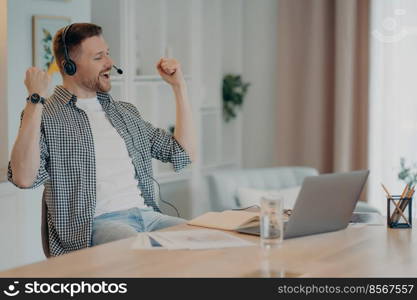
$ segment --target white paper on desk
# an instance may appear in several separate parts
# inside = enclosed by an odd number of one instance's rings
[[[207,249],[216,248],[239,247],[253,246],[255,244],[227,233],[221,231],[205,229],[197,230],[172,231],[164,232],[150,232],[149,235],[157,241],[164,247],[168,249]]]
[[[151,249],[154,247],[152,247],[147,233],[139,233],[133,243],[132,246],[133,249]]]

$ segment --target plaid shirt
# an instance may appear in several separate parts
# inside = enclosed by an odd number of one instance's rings
[[[87,114],[75,105],[77,97],[61,86],[57,86],[52,96],[48,98],[44,106],[41,119],[40,154],[40,167],[35,182],[28,189],[37,187],[44,184],[43,200],[47,207],[47,218],[50,254],[56,256],[72,251],[91,246],[92,226],[96,203],[96,168],[94,144],[93,137]],[[137,108],[128,102],[114,101],[110,95],[106,93],[97,92],[97,97],[110,121],[125,142],[130,157],[135,169],[135,175],[146,205],[153,207],[156,211],[160,211],[155,201],[154,187],[151,177],[153,172],[151,158],[172,163],[176,172],[190,163],[190,158],[173,136],[143,120]],[[12,180],[12,172],[9,161],[8,174],[8,180],[18,187]]]

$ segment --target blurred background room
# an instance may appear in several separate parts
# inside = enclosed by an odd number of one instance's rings
[[[384,183],[394,194],[400,193],[406,183],[417,183],[417,83],[417,1],[410,0],[0,0],[0,270],[45,259],[41,243],[41,201],[43,188],[20,190],[7,181],[7,166],[19,126],[20,114],[25,105],[27,94],[23,81],[26,69],[33,65],[54,71],[50,65],[49,38],[59,28],[73,22],[92,22],[101,26],[115,64],[124,70],[123,76],[113,72],[111,93],[116,100],[128,101],[137,106],[145,120],[171,132],[175,123],[175,104],[172,92],[159,76],[155,68],[156,61],[163,55],[179,59],[185,74],[198,135],[199,154],[196,163],[177,174],[170,165],[154,161],[154,174],[160,185],[162,198],[176,206],[182,217],[189,219],[208,211],[244,206],[235,191],[227,190],[234,184],[218,174],[233,174],[237,176],[246,170],[262,171],[282,167],[307,167],[320,173],[340,172],[370,168],[370,177],[361,200],[384,214],[386,205],[380,183]],[[284,182],[282,187],[289,187],[296,174],[288,170],[280,177]],[[223,193],[232,193],[233,201],[229,206],[219,203]],[[217,180],[223,181],[225,191],[216,191],[211,184]],[[164,213],[175,215],[175,210],[161,202]],[[53,85],[60,84],[60,75],[56,71],[53,75]],[[253,188],[260,177],[253,177],[246,187]],[[261,184],[265,190],[271,189],[268,182]]]

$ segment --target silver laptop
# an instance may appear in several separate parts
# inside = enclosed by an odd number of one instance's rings
[[[369,170],[353,171],[354,172],[328,174],[308,177],[305,178],[300,192],[297,199],[290,218],[285,224],[284,229],[284,238],[289,238],[321,233],[340,230],[346,228],[351,218],[355,207],[369,174]],[[260,231],[259,226],[238,229],[237,231],[243,233],[259,235]]]

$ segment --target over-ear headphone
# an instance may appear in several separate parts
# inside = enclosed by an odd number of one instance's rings
[[[76,72],[76,65],[74,61],[70,59],[68,52],[68,50],[66,44],[66,36],[72,25],[72,23],[64,28],[62,35],[62,40],[64,51],[64,57],[63,68],[65,73],[70,76],[74,75]]]

